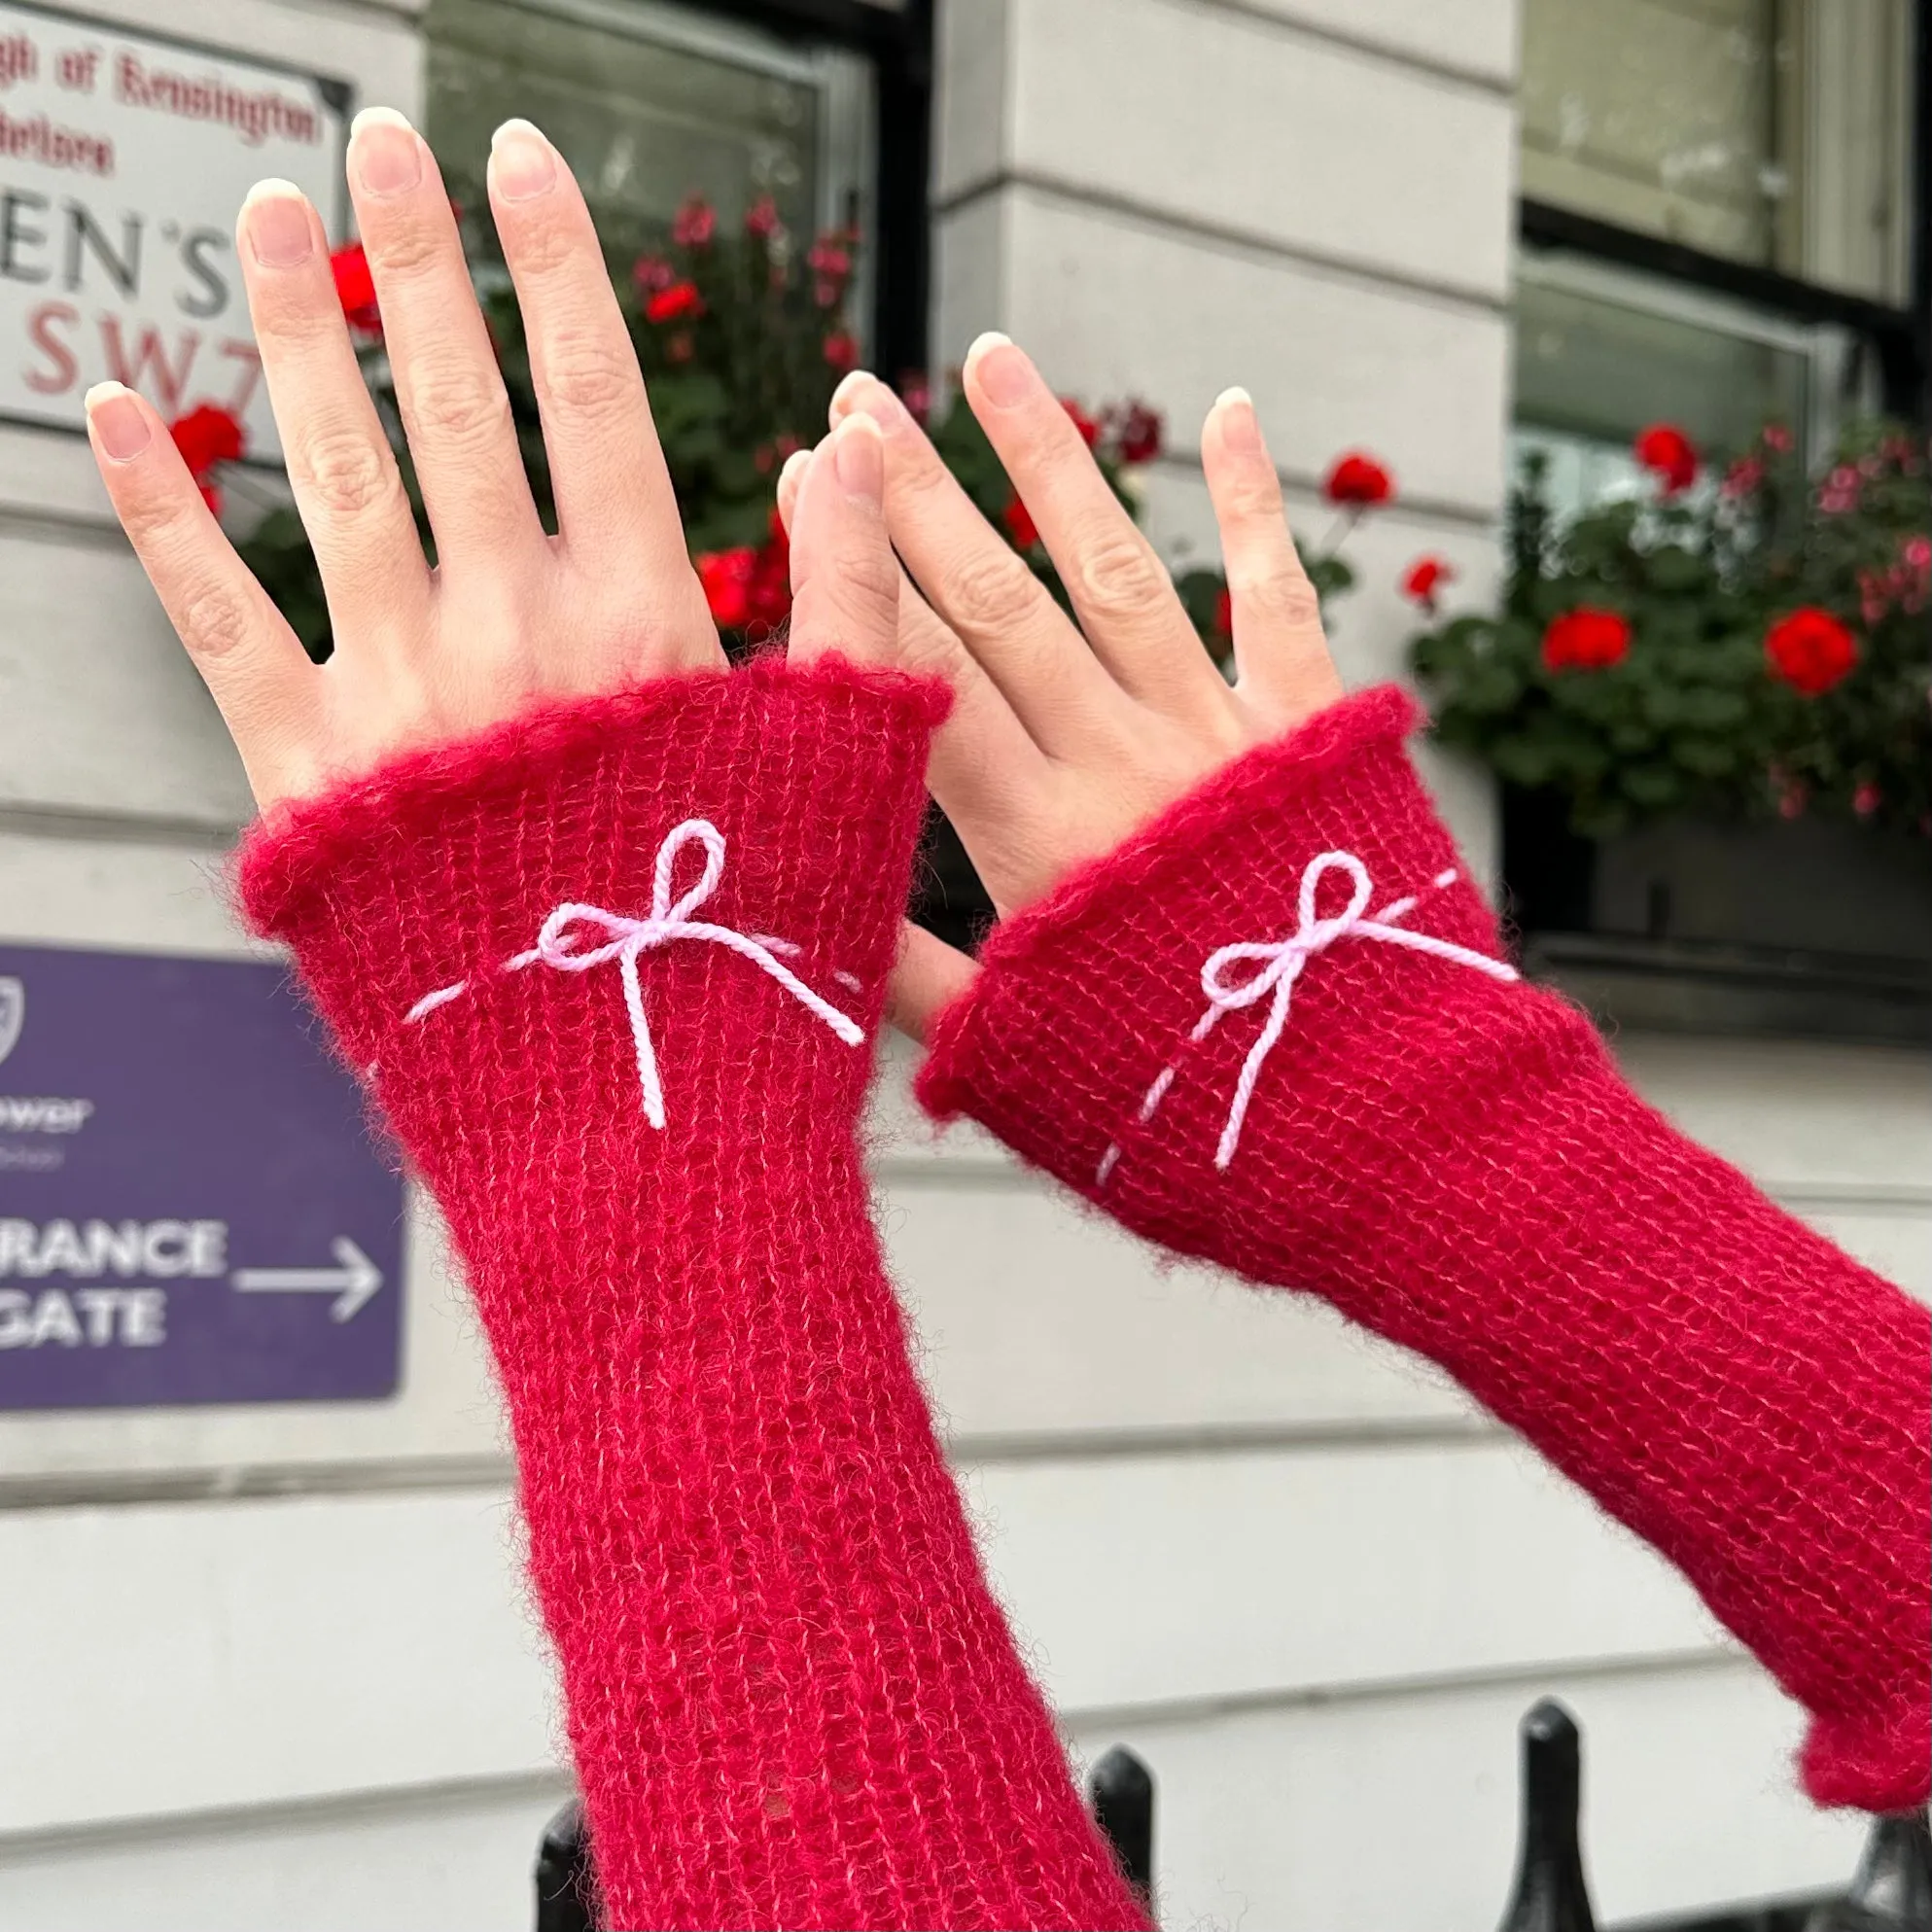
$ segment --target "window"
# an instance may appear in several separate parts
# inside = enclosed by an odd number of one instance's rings
[[[1630,443],[1640,427],[1660,419],[1680,425],[1702,449],[1740,449],[1773,418],[1825,435],[1827,425],[1813,422],[1827,399],[1844,397],[1846,345],[1843,333],[1800,326],[1694,290],[1644,281],[1585,260],[1527,261],[1519,280],[1516,407],[1519,450],[1539,447],[1550,457],[1552,492],[1563,504],[1581,504],[1638,484]]]
[[[1914,119],[1924,54],[1910,0],[1526,0],[1522,110],[1523,253],[1518,299],[1517,417],[1521,441],[1548,451],[1561,501],[1578,502],[1632,483],[1628,440],[1647,421],[1675,420],[1709,449],[1739,448],[1769,417],[1782,418],[1815,450],[1849,413],[1920,408],[1925,381],[1923,314],[1914,313]]]
[[[1879,302],[1903,306],[1908,297],[1912,20],[1905,0],[1528,0],[1525,23],[1523,100],[1523,188],[1527,198],[1564,207],[1620,227]]]
[[[1924,420],[1931,405],[1932,278],[1917,236],[1929,157],[1919,123],[1932,100],[1932,0],[1524,0],[1521,240],[1516,293],[1515,436],[1519,454],[1541,453],[1558,511],[1648,488],[1630,452],[1634,434],[1651,422],[1676,423],[1712,459],[1742,451],[1769,420],[1782,421],[1815,463],[1849,417],[1883,411]],[[1751,829],[1672,821],[1598,844],[1577,838],[1538,793],[1504,792],[1503,869],[1534,968],[1626,1026],[1932,1039],[1932,929],[1924,850],[1807,821],[1784,830],[1774,853]]]
[[[923,364],[924,302],[925,55],[928,9],[898,0],[783,0],[702,9],[649,0],[429,0],[427,132],[459,202],[479,203],[490,131],[511,114],[537,121],[562,151],[582,185],[615,263],[662,238],[682,199],[695,192],[734,222],[758,195],[771,194],[791,233],[851,225],[863,236],[853,317],[887,369]],[[916,193],[878,192],[902,179],[911,164]]]

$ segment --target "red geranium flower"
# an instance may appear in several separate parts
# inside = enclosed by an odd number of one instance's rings
[[[372,276],[364,245],[357,241],[334,251],[329,260],[341,309],[351,327],[372,334],[381,334],[381,322]]]
[[[245,431],[236,416],[222,407],[204,403],[170,424],[170,435],[211,512],[220,515],[223,498],[219,487],[212,479],[212,474],[219,465],[240,458],[245,445]]]
[[[1632,639],[1631,623],[1620,613],[1581,606],[1559,615],[1546,627],[1540,653],[1545,667],[1552,672],[1607,669],[1622,661],[1629,651]]]
[[[915,421],[924,425],[930,416],[932,398],[930,380],[924,373],[912,373],[903,378],[900,385],[900,399]]]
[[[245,433],[237,418],[225,408],[203,403],[170,424],[170,433],[191,474],[199,481],[219,464],[239,459],[245,445]]]
[[[1388,503],[1394,495],[1393,479],[1386,467],[1364,452],[1351,452],[1340,458],[1331,469],[1324,483],[1324,493],[1329,501],[1337,505],[1369,508]]]
[[[1806,697],[1817,697],[1844,680],[1859,661],[1858,644],[1849,629],[1831,613],[1818,607],[1803,607],[1776,621],[1766,635],[1766,656],[1772,672]]]
[[[1674,496],[1690,486],[1697,476],[1700,460],[1696,447],[1682,430],[1673,425],[1659,423],[1645,428],[1634,440],[1633,452],[1638,462],[1658,476],[1665,496]]]
[[[695,284],[687,279],[674,283],[652,294],[646,302],[644,314],[648,322],[657,324],[696,317],[704,312],[703,299]]]
[[[717,224],[716,209],[701,196],[694,195],[685,201],[673,221],[673,239],[680,247],[696,248],[707,246],[715,235]]]
[[[1755,494],[1762,487],[1765,476],[1765,468],[1763,460],[1751,454],[1736,459],[1730,466],[1720,486],[1720,493],[1727,499],[1736,500]]]
[[[1818,488],[1816,499],[1821,513],[1831,515],[1844,515],[1858,509],[1865,479],[1858,469],[1850,465],[1841,464],[1832,470]]]
[[[1436,611],[1439,587],[1456,580],[1457,572],[1445,558],[1431,554],[1418,559],[1404,576],[1401,585],[1403,594],[1431,614]]]
[[[821,236],[807,254],[807,266],[815,275],[830,280],[842,280],[850,275],[853,266],[851,253],[830,236]]]
[[[662,257],[648,253],[639,256],[633,263],[631,274],[633,287],[640,298],[648,299],[651,295],[668,288],[677,280],[676,272],[671,263]]]
[[[1162,446],[1164,422],[1161,412],[1139,401],[1128,404],[1121,417],[1118,432],[1119,454],[1123,462],[1137,465],[1153,461],[1159,454]]]
[[[847,331],[839,331],[826,337],[823,346],[824,359],[828,366],[841,373],[848,372],[857,367],[859,356],[859,345],[856,338]]]
[[[692,561],[713,618],[720,629],[744,632],[779,625],[789,615],[790,605],[789,541],[782,521],[775,508],[770,514],[768,539],[759,546],[743,545],[699,555]]]
[[[1002,513],[1002,520],[1009,536],[1016,548],[1023,552],[1031,550],[1040,542],[1036,524],[1021,499],[1016,495],[1011,498]]]
[[[745,232],[755,238],[769,240],[782,226],[775,199],[767,193],[756,198],[747,210],[744,220]]]
[[[1101,424],[1085,412],[1081,405],[1074,398],[1063,397],[1061,401],[1063,408],[1074,425],[1086,446],[1090,449],[1097,447],[1102,432]]]
[[[789,560],[789,537],[775,506],[769,518],[769,537],[757,553],[748,591],[748,624],[775,627],[789,615],[791,602]]]
[[[693,561],[713,620],[722,629],[742,629],[749,615],[751,585],[757,559],[755,551],[748,544],[718,552],[702,553]]]
[[[1233,622],[1233,608],[1231,591],[1224,586],[1217,594],[1213,623],[1216,636],[1231,637]]]

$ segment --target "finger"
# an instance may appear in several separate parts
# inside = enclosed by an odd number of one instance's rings
[[[776,488],[776,502],[781,520],[790,538],[798,492],[815,452],[812,448],[800,448],[787,458],[779,473]]]
[[[923,1045],[928,1039],[940,1013],[967,990],[979,970],[972,961],[931,933],[908,922],[903,929],[900,951],[889,981],[886,1007],[889,1020],[899,1031]]]
[[[793,600],[788,654],[796,662],[806,662],[834,650],[859,663],[885,664],[894,661],[897,613],[898,573],[888,543],[883,509],[884,449],[877,428],[868,419],[847,422],[817,448],[798,484],[790,555]]]
[[[291,183],[268,179],[250,190],[238,221],[238,252],[251,316],[297,505],[316,556],[337,647],[352,649],[377,629],[409,624],[426,606],[431,580],[396,463],[352,348],[328,261],[326,236],[316,211]]]
[[[1119,693],[1076,631],[1028,566],[983,518],[904,406],[885,385],[869,374],[849,376],[832,399],[835,421],[861,412],[879,424],[887,443],[886,513],[892,542],[933,611],[982,667],[1038,746],[1049,755],[1074,755],[1093,744],[1104,721],[1118,714]]]
[[[318,695],[317,675],[294,634],[225,537],[158,416],[145,401],[118,383],[100,383],[87,394],[88,434],[114,509],[174,627],[224,714],[258,801],[264,806],[303,786],[306,771],[301,753]]]
[[[1288,729],[1341,696],[1344,688],[1327,648],[1318,599],[1301,562],[1287,525],[1278,477],[1247,391],[1237,388],[1226,391],[1212,407],[1203,430],[1201,457],[1219,530],[1231,603],[1239,694],[1265,709],[1270,724]]]
[[[1168,713],[1227,707],[1227,692],[1186,614],[1169,573],[1111,489],[1068,410],[1022,351],[1002,335],[989,333],[976,340],[966,358],[962,380],[968,402],[1036,524],[1097,657],[1131,694]]]
[[[430,150],[402,115],[389,108],[369,108],[356,117],[349,145],[348,173],[358,223],[372,271],[401,411],[441,565],[464,560],[500,567],[509,555],[536,550],[544,541],[523,471],[505,384],[474,292],[449,199]]]
[[[895,563],[897,585],[897,619],[890,660],[911,675],[936,678],[952,689],[954,704],[935,734],[928,773],[930,790],[968,843],[983,855],[997,853],[1013,843],[1018,821],[1044,813],[1048,803],[1049,763],[1000,691]],[[788,531],[794,529],[798,494],[813,453],[801,450],[789,459],[779,478],[778,509]]]
[[[638,362],[581,191],[555,147],[530,122],[510,119],[495,131],[488,173],[492,207],[524,321],[559,524],[566,547],[601,571],[614,569],[644,587],[678,586],[681,611],[696,603],[683,592],[683,580],[692,577],[674,490],[653,424]],[[706,623],[705,651],[716,650],[710,623]]]
[[[939,620],[900,569],[897,573],[897,631],[892,655],[896,666],[914,675],[933,677],[947,684],[954,691],[956,713],[984,707],[990,719],[1003,716],[1010,723],[1012,742],[1031,744],[1015,716],[955,635]],[[777,497],[780,517],[789,534],[794,534],[798,496],[815,452],[801,449],[789,459],[780,474]]]

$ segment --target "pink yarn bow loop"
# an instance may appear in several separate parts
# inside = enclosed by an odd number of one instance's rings
[[[1352,853],[1332,852],[1320,855],[1305,868],[1298,895],[1299,929],[1291,939],[1280,942],[1240,942],[1219,948],[1203,966],[1202,986],[1212,1007],[1220,1012],[1238,1011],[1275,993],[1285,1010],[1285,995],[1309,959],[1358,926],[1373,890],[1366,867]],[[1350,899],[1342,913],[1323,920],[1317,915],[1317,896],[1321,877],[1331,868],[1345,871],[1352,882]],[[1250,964],[1260,968],[1242,980],[1229,981],[1229,967]]]
[[[724,926],[694,920],[689,916],[713,895],[722,877],[726,848],[722,834],[708,821],[691,819],[674,828],[661,843],[655,861],[650,917],[636,920],[578,901],[560,904],[546,917],[534,949],[509,963],[513,968],[540,963],[564,972],[584,972],[614,960],[618,963],[635,1048],[644,1110],[652,1128],[663,1130],[666,1120],[661,1080],[644,1004],[639,961],[642,954],[683,939],[721,945],[757,965],[848,1045],[861,1045],[866,1035],[857,1023],[811,989],[783,964],[772,948],[786,943],[766,936],[754,938]],[[672,898],[673,875],[680,853],[693,842],[703,845],[707,857],[700,878],[679,897]],[[582,946],[583,928],[600,930],[609,936],[603,944]]]
[[[1234,1156],[1261,1071],[1288,1022],[1294,984],[1311,960],[1345,938],[1357,937],[1398,945],[1443,958],[1501,980],[1516,980],[1517,972],[1503,962],[1446,940],[1409,931],[1398,924],[1419,902],[1415,896],[1397,899],[1372,918],[1365,915],[1374,889],[1366,865],[1352,853],[1332,851],[1318,855],[1304,868],[1298,895],[1298,930],[1286,939],[1273,942],[1239,942],[1219,948],[1203,964],[1202,986],[1210,1004],[1194,1037],[1203,1037],[1220,1018],[1273,997],[1268,1016],[1243,1066],[1215,1156],[1215,1167],[1225,1171]],[[1352,881],[1349,901],[1340,912],[1323,919],[1317,914],[1320,881],[1331,869],[1343,872]],[[1231,978],[1231,969],[1252,967],[1245,976]],[[1439,887],[1454,881],[1453,871],[1435,881]]]

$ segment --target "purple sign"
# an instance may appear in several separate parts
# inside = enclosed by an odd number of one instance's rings
[[[329,1051],[319,1023],[279,966],[0,945],[0,1410],[372,1398],[393,1394],[399,1383],[404,1235],[402,1177],[367,1133],[360,1090]]]

